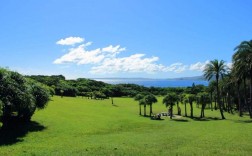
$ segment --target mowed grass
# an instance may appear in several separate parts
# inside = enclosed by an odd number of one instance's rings
[[[139,116],[139,110],[138,103],[130,98],[114,98],[115,107],[111,105],[111,100],[92,100],[83,98],[53,97],[47,108],[36,112],[32,119],[33,123],[24,130],[22,134],[8,138],[1,136],[0,139],[6,139],[0,142],[0,155],[97,155],[167,155],[231,155],[235,156],[240,155],[252,155],[252,121],[247,117],[240,118],[236,115],[232,115],[225,113],[227,120],[218,120],[220,116],[219,111],[214,111],[206,110],[205,114],[207,118],[203,120],[184,118],[173,120],[167,119],[158,121]],[[162,103],[162,98],[158,97],[159,102],[153,105],[153,110],[156,114],[157,112],[168,111]],[[197,108],[194,108],[194,115],[198,117],[201,111]],[[182,109],[182,116],[184,113],[184,105],[179,105]],[[149,107],[146,112],[149,113]],[[188,113],[189,115],[189,104],[188,107]]]

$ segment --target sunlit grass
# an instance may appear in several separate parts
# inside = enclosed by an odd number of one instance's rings
[[[201,121],[183,117],[183,118],[172,120],[166,118],[160,121],[152,120],[138,115],[139,111],[137,102],[129,98],[114,98],[115,106],[112,106],[110,99],[104,100],[92,100],[79,97],[77,98],[66,98],[54,97],[45,110],[37,111],[32,119],[39,128],[35,128],[26,133],[22,136],[19,136],[17,140],[7,144],[0,141],[0,155],[235,155],[252,155],[252,128],[251,123],[248,117],[241,118],[236,115],[232,115],[225,113],[227,120],[217,120],[221,117],[219,111],[206,110],[205,114],[206,119]],[[162,98],[158,97],[159,102],[153,105],[153,109],[154,113],[168,111],[162,103]],[[200,117],[200,109],[194,108],[194,115]],[[182,115],[184,115],[184,105],[179,104],[182,110]],[[188,115],[190,110],[187,105]],[[147,106],[147,114],[150,112]],[[174,112],[176,115],[176,105]]]

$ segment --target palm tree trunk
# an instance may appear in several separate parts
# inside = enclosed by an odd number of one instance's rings
[[[244,103],[247,107],[249,112],[250,117],[251,115],[251,109],[249,109],[248,99],[247,101],[248,97],[247,99],[247,87],[246,82],[246,78],[244,75],[243,79],[244,91]]]
[[[205,104],[206,105],[204,101],[202,104],[201,110],[201,114],[200,118],[206,117],[204,115]]]
[[[111,97],[112,106],[114,104],[113,97]]]
[[[215,102],[214,100],[215,104],[214,109],[217,110],[217,96],[215,96]]]
[[[173,113],[173,106],[171,106],[170,111],[170,119],[172,119]]]
[[[185,101],[185,115],[187,118],[187,109],[186,105],[187,103]]]
[[[212,91],[210,94],[210,103],[211,111],[213,111],[212,100],[213,99],[212,96]]]
[[[250,68],[250,104],[248,108],[249,112],[251,112],[252,100],[252,68]],[[250,118],[252,118],[251,114],[250,113]]]
[[[237,88],[238,100],[239,112],[239,116],[242,117],[242,106],[240,92],[240,83],[238,80],[237,84]]]
[[[227,110],[229,114],[231,110],[231,102],[230,97],[230,93],[227,93]]]
[[[144,116],[146,116],[146,103],[144,106]]]
[[[220,76],[216,75],[216,79],[217,89],[217,102],[219,105],[221,115],[222,119],[225,119],[223,112],[223,104],[220,103],[220,99],[219,88],[219,77]]]
[[[194,103],[190,102],[191,115],[191,118],[193,118],[193,104]]]
[[[179,115],[179,102],[177,100],[177,111],[178,113],[177,114]]]
[[[139,103],[139,115],[143,115],[141,113],[141,105]]]
[[[150,104],[150,112],[149,116],[151,117],[152,111],[152,104]]]

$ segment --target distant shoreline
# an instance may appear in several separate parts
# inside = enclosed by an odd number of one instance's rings
[[[196,85],[201,85],[208,86],[208,81],[204,80],[180,79],[156,79],[138,78],[97,78],[92,80],[101,81],[110,84],[134,84],[143,86],[148,87],[188,87],[192,86],[193,82]]]

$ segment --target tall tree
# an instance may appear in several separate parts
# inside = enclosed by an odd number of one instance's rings
[[[141,110],[141,105],[144,105],[145,103],[143,99],[144,97],[145,96],[141,94],[137,94],[134,98],[134,100],[139,101],[139,115],[142,115]]]
[[[206,117],[205,116],[205,110],[204,112],[207,103],[210,102],[210,99],[207,93],[203,92],[198,95],[199,97],[199,102],[201,105],[201,113],[200,118]]]
[[[163,105],[164,103],[166,107],[169,107],[168,112],[169,115],[170,113],[170,119],[172,119],[173,115],[173,107],[175,104],[179,99],[177,94],[175,93],[169,93],[164,97],[163,101]]]
[[[150,112],[149,116],[151,117],[152,111],[152,104],[157,102],[157,101],[156,97],[152,94],[148,94],[150,95],[146,95],[144,98],[146,104],[150,106]]]
[[[215,88],[216,84],[216,81],[212,81],[214,80],[210,81],[210,82],[207,88],[207,92],[210,93],[210,98],[211,104],[210,102],[211,111],[213,111],[213,107],[212,104],[213,100],[213,96],[216,86]],[[217,109],[216,102],[214,108],[216,111]]]
[[[223,111],[223,105],[220,101],[219,83],[219,79],[225,74],[227,66],[226,68],[226,66],[224,61],[222,60],[220,61],[216,59],[211,61],[206,65],[206,66],[204,70],[204,76],[208,81],[212,79],[215,75],[216,84],[217,98],[217,103],[219,104],[220,110],[221,115],[222,119],[225,119]]]
[[[192,119],[193,117],[193,103],[195,100],[196,96],[193,94],[188,94],[187,97],[188,101],[190,105],[190,113],[191,111],[190,116]]]
[[[235,49],[236,52],[234,54],[232,58],[233,60],[233,65],[235,69],[237,72],[237,74],[241,74],[244,76],[248,76],[250,81],[250,105],[248,105],[248,109],[250,113],[250,118],[252,118],[251,110],[252,102],[252,66],[252,40],[248,41],[244,41],[239,44]],[[245,75],[242,74],[247,74]]]

